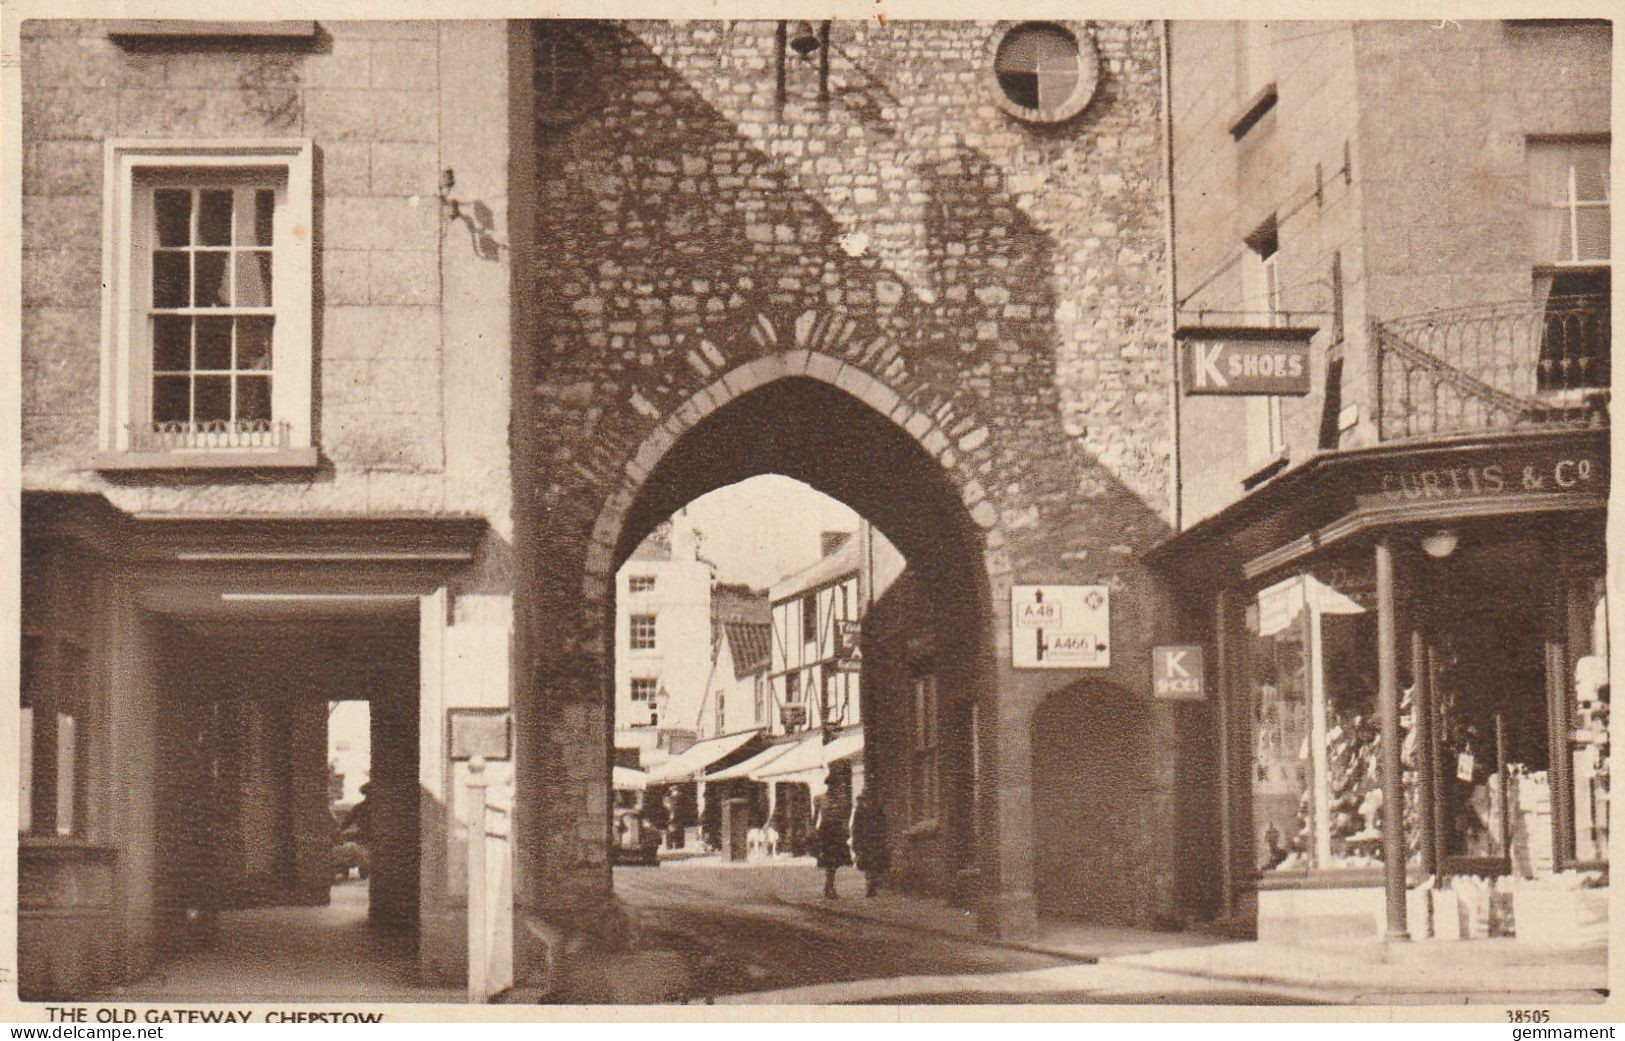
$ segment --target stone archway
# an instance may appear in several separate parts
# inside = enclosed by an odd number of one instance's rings
[[[752,393],[784,380],[821,384],[840,392],[842,398],[867,407],[865,411],[884,420],[939,466],[946,485],[964,505],[969,520],[984,532],[996,532],[999,516],[974,475],[978,465],[977,450],[987,442],[987,429],[972,417],[960,419],[953,427],[962,432],[953,440],[936,417],[918,408],[855,361],[808,348],[766,354],[721,375],[667,415],[643,441],[625,468],[625,477],[607,499],[594,524],[581,593],[587,603],[600,600],[613,573],[609,557],[594,551],[607,548],[613,555],[626,532],[637,526],[632,507],[679,440],[699,427],[710,416]],[[796,324],[816,330],[828,328],[810,311]],[[632,404],[641,411],[654,408],[636,392]],[[708,355],[720,357],[706,340],[701,342]],[[1002,545],[1002,537],[987,539],[990,549]],[[769,327],[765,317],[759,317],[757,329]],[[684,480],[683,487],[706,481]]]
[[[909,623],[890,625],[893,638],[904,628],[931,644],[941,706],[945,798],[936,832],[943,843],[911,850],[949,875],[959,868],[977,867],[983,878],[998,878],[997,819],[979,825],[969,819],[979,802],[965,789],[972,779],[996,777],[994,746],[971,740],[965,728],[972,719],[997,720],[1001,713],[993,661],[993,599],[1007,596],[1000,574],[989,572],[990,540],[997,543],[996,515],[989,504],[981,515],[993,528],[983,528],[959,484],[925,444],[944,446],[947,438],[933,425],[916,424],[917,434],[898,423],[904,400],[871,376],[819,353],[810,353],[804,369],[788,368],[782,354],[761,358],[707,389],[735,395],[714,410],[704,409],[635,486],[629,507],[621,515],[607,573],[583,575],[584,593],[614,586],[613,574],[654,527],[684,505],[709,492],[764,473],[793,477],[848,505],[876,527],[906,558],[908,595],[924,599]],[[883,777],[907,789],[912,740],[898,716],[908,693],[877,682],[866,667],[863,704],[869,779]],[[613,704],[614,643],[607,639],[598,642],[609,651],[600,670],[605,701]],[[615,613],[607,596],[597,611],[607,635]],[[890,415],[882,414],[872,402],[897,400]],[[976,747],[989,749],[974,768],[968,761]],[[1025,892],[1031,881],[1019,874],[1010,881]],[[991,860],[978,864],[978,847],[986,845]],[[940,851],[954,848],[953,865]]]
[[[518,597],[516,725],[516,917],[520,966],[542,957],[527,932],[555,951],[572,930],[617,939],[608,845],[608,766],[612,741],[613,581],[616,568],[657,523],[699,495],[761,473],[786,473],[844,502],[874,523],[923,574],[958,631],[944,641],[960,649],[946,682],[975,728],[974,798],[959,798],[955,837],[975,848],[977,920],[990,933],[1019,936],[1034,923],[1033,711],[1064,676],[1015,671],[1009,664],[1009,593],[1018,565],[1025,581],[1103,581],[1112,583],[1118,643],[1108,681],[1129,684],[1148,653],[1154,592],[1127,554],[1158,522],[1134,493],[1111,482],[1105,469],[1075,447],[1035,397],[1035,417],[1009,413],[985,422],[945,358],[914,359],[843,313],[810,310],[783,324],[766,316],[664,347],[653,376],[534,384],[533,439],[516,448],[516,472],[537,474],[536,483],[517,494],[516,539],[523,568],[538,579]],[[1166,858],[1166,828],[1154,828],[1149,856]],[[1166,714],[1152,711],[1146,725],[1165,730]]]

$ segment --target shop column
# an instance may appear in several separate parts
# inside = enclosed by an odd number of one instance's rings
[[[1408,940],[1406,897],[1406,855],[1401,758],[1402,740],[1399,709],[1398,634],[1393,550],[1387,535],[1377,541],[1375,548],[1375,572],[1378,618],[1379,715],[1382,738],[1380,773],[1383,796],[1383,836],[1386,909],[1386,938],[1390,940]]]

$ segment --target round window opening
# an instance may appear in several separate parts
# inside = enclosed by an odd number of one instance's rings
[[[995,45],[993,69],[1000,95],[1001,107],[1017,117],[1031,121],[1059,122],[1078,114],[1093,97],[1098,75],[1098,65],[1091,41],[1056,23],[1021,23],[1007,30]]]

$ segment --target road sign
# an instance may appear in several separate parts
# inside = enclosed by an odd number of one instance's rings
[[[1203,657],[1202,647],[1195,645],[1172,645],[1153,647],[1153,691],[1156,698],[1179,700],[1202,700],[1205,696]]]
[[[1177,330],[1175,336],[1183,345],[1184,391],[1191,395],[1245,395],[1304,396],[1310,392],[1309,341],[1318,330],[1298,327],[1239,327],[1191,326]]]
[[[1109,587],[1102,585],[1020,585],[1012,587],[1012,665],[1017,668],[1104,668],[1110,665],[1110,624]]]
[[[860,645],[861,621],[845,621],[837,620],[836,624],[836,640],[834,670],[838,672],[860,672],[862,667],[862,658]]]

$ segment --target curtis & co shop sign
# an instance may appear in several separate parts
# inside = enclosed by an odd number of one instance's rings
[[[1590,494],[1606,500],[1610,486],[1607,456],[1591,446],[1569,444],[1515,448],[1496,453],[1476,453],[1469,457],[1440,459],[1436,456],[1414,461],[1398,461],[1374,473],[1358,498],[1359,505],[1393,507],[1442,503],[1452,501],[1491,500],[1512,496],[1571,494]]]

